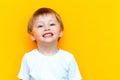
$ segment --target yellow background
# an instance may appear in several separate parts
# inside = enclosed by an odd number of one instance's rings
[[[61,16],[63,20],[65,28],[64,35],[60,42],[59,46],[63,49],[67,50],[73,53],[74,54],[80,69],[83,79],[84,80],[120,80],[120,2],[116,0],[1,0],[0,3],[0,80],[18,80],[16,76],[18,74],[21,62],[21,60],[25,52],[27,52],[35,48],[35,44],[31,41],[27,32],[27,24],[29,19],[35,10],[36,10],[41,7],[48,7],[52,8],[58,12]]]

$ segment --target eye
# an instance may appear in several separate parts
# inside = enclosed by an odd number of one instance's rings
[[[49,25],[51,26],[55,26],[55,24],[53,23],[51,24]]]
[[[38,29],[39,28],[43,27],[43,25],[38,25]]]

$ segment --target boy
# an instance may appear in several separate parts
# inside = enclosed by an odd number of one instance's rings
[[[75,60],[72,54],[68,52],[58,48],[57,45],[60,38],[63,34],[63,24],[61,19],[59,15],[53,10],[49,8],[40,8],[35,12],[29,22],[28,27],[28,33],[29,33],[32,40],[36,42],[38,48],[31,51],[25,54],[23,58],[20,71],[18,75],[18,79],[19,78],[22,80],[81,80],[81,76],[77,65]]]

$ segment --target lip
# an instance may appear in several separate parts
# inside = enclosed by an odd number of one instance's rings
[[[41,36],[45,38],[52,37],[54,34],[52,32],[48,32],[46,33],[45,33]]]

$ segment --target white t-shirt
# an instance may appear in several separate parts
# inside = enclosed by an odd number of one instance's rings
[[[78,67],[74,58],[72,54],[66,51],[60,49],[57,53],[57,54],[50,56],[46,56],[42,54],[36,49],[35,49],[30,52],[26,53],[23,58],[20,71],[18,75],[18,78],[24,80],[82,80],[82,78],[79,71]]]

